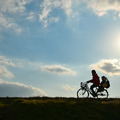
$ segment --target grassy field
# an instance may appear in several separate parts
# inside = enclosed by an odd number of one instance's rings
[[[0,98],[0,120],[120,120],[120,99],[115,98],[103,99],[95,99],[89,98],[85,99],[69,98],[49,98],[45,97],[39,98],[41,97],[36,97],[34,98]]]

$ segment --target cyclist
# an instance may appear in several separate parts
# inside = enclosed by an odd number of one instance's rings
[[[104,90],[104,88],[107,88],[108,86],[108,81],[107,77],[103,76],[100,78],[102,78],[102,82],[100,84],[98,91],[100,92]]]
[[[100,82],[99,77],[94,69],[93,71],[92,69],[92,74],[93,78],[90,80],[86,82],[89,83],[93,83],[90,88],[94,97],[97,96],[94,90],[94,88],[100,85]]]

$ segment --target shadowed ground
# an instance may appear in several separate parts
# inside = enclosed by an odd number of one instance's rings
[[[0,98],[0,120],[43,120],[86,120],[120,120],[120,99],[116,98],[102,99],[95,99],[89,98],[85,99],[79,98],[81,99],[73,98],[53,98],[41,97],[43,98],[37,97],[31,98]]]

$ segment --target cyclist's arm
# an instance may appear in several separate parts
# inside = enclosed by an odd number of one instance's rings
[[[93,78],[92,80],[87,81],[87,83],[93,82]]]

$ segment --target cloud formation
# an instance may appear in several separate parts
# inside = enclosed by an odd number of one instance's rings
[[[22,31],[21,27],[18,27],[20,26],[16,24],[13,18],[8,17],[0,13],[0,27],[1,25],[2,29],[4,28],[9,29],[13,29],[15,32],[20,33]]]
[[[120,0],[91,0],[93,1],[88,0],[84,0],[88,5],[89,8],[92,8],[93,12],[97,15],[99,16],[103,16],[103,15],[107,14],[108,11],[112,10],[118,12],[118,16],[120,12]]]
[[[0,64],[0,78],[4,78],[2,77],[9,78],[10,79],[14,77],[13,73],[11,73],[5,66],[1,66]]]
[[[72,87],[69,85],[63,85],[63,87],[62,88],[67,91],[74,91],[74,87]]]
[[[4,56],[0,56],[0,65],[6,65],[16,67],[16,64],[14,63],[9,59]]]
[[[120,60],[114,59],[110,60],[112,59],[108,60],[103,60],[97,63],[90,65],[91,68],[102,72],[107,74],[111,76],[114,75],[120,75]]]
[[[1,56],[0,57],[0,78],[6,77],[4,78],[9,78],[9,79],[14,77],[13,73],[12,73],[7,69],[7,65],[8,66],[16,67],[16,66],[11,60],[6,58],[7,57]]]
[[[39,20],[44,24],[44,27],[47,27],[48,23],[55,22],[57,23],[59,21],[59,17],[58,16],[56,17],[51,17],[50,14],[53,10],[53,9],[58,8],[62,9],[68,17],[71,13],[72,11],[72,0],[42,0],[44,1],[40,4],[40,9],[41,7],[42,11],[39,16]]]
[[[106,14],[110,11],[114,11],[118,13],[118,17],[120,14],[120,1],[118,0],[91,0],[93,1],[87,0],[43,0],[43,1],[40,5],[40,9],[42,10],[40,14],[39,13],[39,17],[40,23],[41,21],[44,25],[44,27],[47,27],[49,23],[54,22],[58,22],[60,18],[59,19],[59,15],[55,17],[51,16],[52,11],[58,8],[64,11],[64,13],[68,16],[74,16],[76,14],[80,14],[74,12],[74,8],[79,7],[80,7],[79,5],[86,3],[88,8],[92,9],[95,14],[99,16],[102,16]],[[52,17],[52,21],[51,19]]]
[[[24,12],[26,8],[25,7],[26,4],[32,1],[33,0],[0,0],[0,11],[4,13],[8,12],[9,13],[15,13],[20,12],[20,13]]]
[[[32,62],[27,59],[23,59],[13,58],[8,58],[5,56],[0,56],[0,78],[5,78],[3,77],[8,78],[10,79],[14,77],[14,74],[9,70],[11,67],[15,67],[16,68],[28,70],[37,71],[39,70],[40,72],[40,66],[43,64],[39,62]]]
[[[16,15],[22,17],[22,19],[20,20],[26,19],[33,22],[34,21],[38,18],[41,24],[42,23],[46,28],[49,24],[53,23],[57,23],[60,21],[60,17],[59,14],[55,16],[55,14],[52,14],[54,11],[58,9],[64,12],[66,16],[70,19],[74,16],[78,16],[81,3],[82,4],[87,4],[88,8],[92,9],[95,14],[99,16],[103,16],[103,15],[107,14],[108,11],[114,11],[118,13],[118,16],[120,16],[120,1],[118,0],[91,0],[93,1],[87,0],[43,0],[38,2],[39,1],[27,0],[0,0],[0,29],[11,29],[18,33],[21,33],[23,30],[21,26],[17,23],[17,19]],[[40,5],[40,11],[39,13],[37,9],[31,10],[27,10],[27,5],[31,3],[31,4],[35,4],[37,1],[39,5]],[[75,9],[76,7],[77,11]]]
[[[12,16],[18,13],[20,14],[24,14],[24,13],[26,9],[25,5],[29,3],[30,2],[32,1],[30,0],[0,0],[0,27],[1,25],[2,29],[4,28],[8,29],[12,29],[18,33],[20,33],[22,30],[22,28],[16,23],[14,18],[9,16]]]
[[[14,97],[23,97],[38,96],[47,96],[47,94],[45,92],[38,88],[33,87],[29,85],[27,85],[17,82],[9,82],[2,80],[5,78],[6,78],[10,79],[14,77],[14,74],[10,71],[8,70],[8,66],[15,67],[21,67],[19,68],[23,67],[21,68],[25,67],[23,66],[26,62],[28,67],[29,66],[33,68],[34,65],[35,69],[34,67],[35,71],[37,69],[39,64],[37,63],[31,63],[30,61],[26,61],[18,59],[9,59],[4,56],[0,56],[0,97],[7,97],[5,96]]]
[[[47,72],[61,75],[70,75],[75,76],[76,74],[77,73],[73,71],[60,65],[47,65],[45,66],[41,66],[41,70]]]
[[[16,82],[15,83],[11,82],[6,82],[2,80],[0,80],[0,97],[7,97],[5,96],[14,97],[26,97],[41,96],[47,96],[47,94],[43,91],[41,89],[37,88],[27,85]]]
[[[32,21],[36,20],[35,19],[35,12],[31,11],[28,16],[27,19],[27,20]]]

